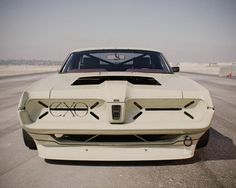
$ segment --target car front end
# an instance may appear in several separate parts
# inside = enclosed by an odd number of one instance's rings
[[[126,71],[101,71],[103,70],[74,72],[57,74],[39,81],[24,92],[19,103],[18,112],[19,118],[24,130],[31,136],[36,144],[39,154],[43,158],[65,160],[93,160],[110,161],[145,160],[159,160],[182,159],[193,157],[196,147],[200,138],[209,130],[214,110],[212,102],[208,91],[197,83],[181,76],[172,73],[168,74],[150,71],[142,71],[130,70]],[[119,57],[116,54],[113,58],[111,51],[106,61]],[[124,62],[125,60],[121,54],[119,58]]]

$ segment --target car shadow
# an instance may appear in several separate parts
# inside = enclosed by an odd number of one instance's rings
[[[224,160],[229,160],[236,159],[236,147],[231,139],[223,135],[217,131],[215,129],[211,128],[210,133],[210,139],[208,144],[206,148],[197,149],[193,158],[189,159],[179,160],[175,160],[153,161],[73,161],[57,160],[53,160],[45,159],[45,160],[48,164],[59,165],[85,166],[108,166],[106,167],[113,166],[158,166],[179,165],[183,165],[196,163],[202,161]]]

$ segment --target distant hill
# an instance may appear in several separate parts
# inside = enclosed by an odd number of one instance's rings
[[[61,61],[44,60],[14,60],[8,59],[10,60],[0,60],[0,65],[62,65],[63,62]]]

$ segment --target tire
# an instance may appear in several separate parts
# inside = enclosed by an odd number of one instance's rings
[[[202,136],[199,140],[196,147],[199,149],[199,148],[203,148],[203,147],[207,146],[207,145],[209,141],[210,133],[210,129],[208,129]]]
[[[37,149],[37,147],[33,139],[26,131],[22,129],[22,133],[24,142],[26,146],[30,149],[35,150]]]

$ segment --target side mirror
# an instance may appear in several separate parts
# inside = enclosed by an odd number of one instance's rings
[[[175,72],[179,72],[179,70],[180,70],[178,66],[176,67],[172,67],[172,71]]]

